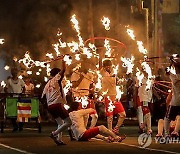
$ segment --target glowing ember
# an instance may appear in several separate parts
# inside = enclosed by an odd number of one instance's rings
[[[110,30],[110,21],[108,17],[103,17],[103,19],[101,19],[102,23],[107,31]]]

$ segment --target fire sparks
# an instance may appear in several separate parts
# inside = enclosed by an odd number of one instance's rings
[[[126,74],[132,73],[133,71],[134,63],[133,63],[135,59],[133,55],[131,58],[127,58],[121,57],[121,61],[123,62],[123,66],[122,64],[123,67],[127,67],[127,71]]]
[[[110,29],[110,21],[108,17],[103,17],[103,19],[101,19],[101,21],[107,31],[111,30]]]

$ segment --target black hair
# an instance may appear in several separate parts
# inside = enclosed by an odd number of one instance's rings
[[[103,67],[108,66],[112,66],[112,64],[111,60],[104,60],[103,63]]]
[[[55,74],[58,74],[61,70],[58,68],[54,68],[50,71],[50,75],[53,77],[57,75]]]

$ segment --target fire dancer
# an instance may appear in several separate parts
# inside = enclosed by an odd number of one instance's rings
[[[102,92],[107,92],[104,99],[106,111],[107,121],[108,129],[118,134],[119,133],[119,129],[123,122],[126,116],[126,114],[123,106],[121,102],[119,100],[118,102],[114,99],[116,99],[116,93],[117,95],[116,88],[116,78],[113,74],[112,67],[112,62],[109,60],[104,60],[103,63],[103,67],[100,71],[100,72],[102,76]],[[112,129],[113,115],[118,115],[119,117],[116,126],[113,128]],[[111,105],[115,107],[113,109],[109,109],[112,107],[110,107]]]
[[[169,94],[168,99],[169,101],[170,99],[170,103],[167,111],[166,114],[164,121],[165,127],[165,136],[169,136],[170,119],[171,120],[175,120],[176,116],[177,118],[177,119],[174,131],[171,134],[171,136],[175,136],[175,137],[179,136],[180,126],[180,58],[177,56],[171,58],[171,64],[170,68],[174,69],[174,71],[170,71],[170,78],[172,82],[172,92]]]
[[[93,93],[91,93],[91,89],[93,89],[93,86],[94,76],[90,71],[89,73],[86,67],[88,67],[84,65],[86,64],[81,63],[81,68],[79,70],[75,70],[72,75],[71,77],[73,96],[75,99],[79,99],[80,101],[79,105],[79,109],[94,108],[95,110],[95,103],[93,99]],[[92,119],[91,122],[90,128],[95,126],[97,122],[98,116],[96,110],[93,112],[88,115],[89,114],[84,115],[84,118],[85,126],[87,126],[89,115],[90,115]],[[85,102],[87,103],[84,103]]]
[[[135,94],[136,100],[137,111],[139,123],[140,131],[140,133],[144,132],[145,126],[146,123],[147,127],[147,134],[152,134],[151,123],[151,115],[149,106],[149,102],[150,104],[152,100],[152,83],[149,89],[146,89],[147,84],[148,76],[147,72],[143,69],[142,70],[143,75],[144,73],[144,78],[142,80],[140,85],[138,80],[137,79],[136,86],[136,91],[137,93]]]
[[[62,70],[61,70],[58,68],[53,68],[50,72],[50,73],[53,78],[49,80],[45,87],[41,98],[46,97],[47,100],[48,110],[53,117],[56,121],[58,125],[58,128],[50,134],[50,136],[54,141],[57,145],[65,145],[63,141],[62,140],[62,132],[67,129],[71,125],[71,121],[69,117],[69,115],[67,111],[64,107],[64,104],[66,104],[66,101],[62,85],[62,80],[64,76],[65,70],[65,63],[66,62],[62,61]],[[71,135],[70,136],[71,138]]]

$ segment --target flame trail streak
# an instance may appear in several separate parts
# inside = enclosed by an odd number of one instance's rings
[[[80,34],[79,22],[77,21],[75,13],[71,18],[71,22],[74,24],[74,28],[78,34],[77,36],[78,36],[79,41],[79,45],[80,47],[84,47],[84,43],[82,42],[84,42]]]

